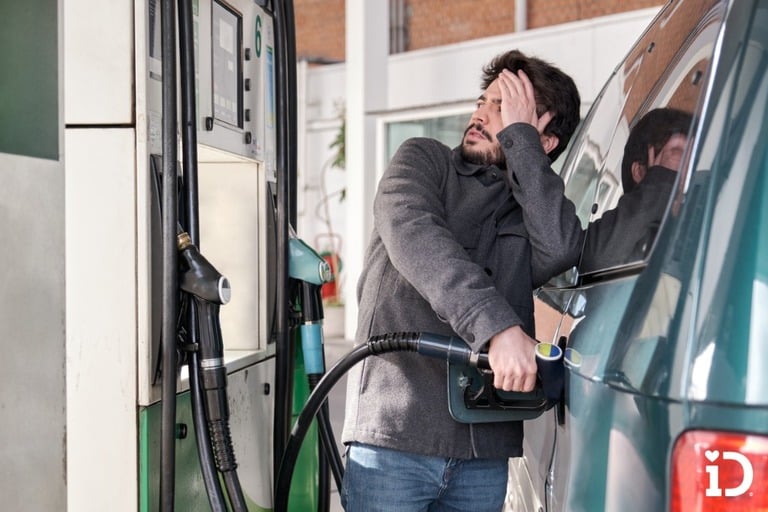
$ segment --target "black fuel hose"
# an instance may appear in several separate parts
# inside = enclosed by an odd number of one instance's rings
[[[216,467],[222,476],[233,512],[247,511],[247,507],[236,470],[237,466],[233,448],[229,423],[230,413],[226,390],[227,382],[226,368],[223,359],[223,344],[219,319],[219,305],[194,297],[200,316],[200,329],[201,333],[199,350],[203,393],[205,410]]]
[[[340,360],[325,374],[309,397],[293,428],[289,437],[280,463],[275,487],[274,508],[276,512],[287,512],[291,480],[298,455],[299,450],[314,417],[325,401],[329,392],[333,387],[354,365],[373,354],[368,345],[364,344],[357,347]]]
[[[463,364],[486,369],[490,368],[487,354],[474,353],[464,341],[454,337],[414,332],[394,333],[372,337],[366,343],[356,347],[334,365],[320,380],[310,395],[292,430],[284,451],[276,482],[274,499],[276,512],[286,512],[288,508],[289,493],[292,476],[301,446],[313,419],[326,401],[328,395],[335,384],[355,365],[367,357],[395,351],[405,351],[416,352],[422,355],[444,359],[457,364]]]
[[[192,244],[199,247],[199,210],[198,189],[196,105],[193,13],[190,0],[178,0],[179,60],[181,99],[181,135],[183,158],[183,183],[185,218],[185,227]],[[198,353],[194,350],[190,350],[187,356],[190,394],[195,437],[203,480],[212,512],[226,512],[227,508],[215,464],[205,412]],[[190,337],[190,346],[195,347],[199,345],[198,310],[190,300],[186,313],[186,327]],[[178,232],[183,231],[179,225]]]
[[[203,391],[200,382],[199,358],[197,352],[192,351],[189,356],[189,382],[197,447],[203,479],[212,512],[227,512],[227,509],[218,476],[211,447],[207,421],[204,414]]]
[[[340,454],[334,437],[330,419],[329,407],[327,399],[320,408],[317,415],[318,434],[320,439],[319,452],[318,450],[320,472],[318,480],[318,486],[320,490],[320,496],[318,500],[320,510],[328,510],[330,505],[328,469],[334,478],[336,488],[340,490],[342,484],[344,469]],[[309,381],[310,391],[314,391],[322,375],[309,375]]]
[[[161,329],[162,345],[162,375],[160,491],[160,512],[173,512],[175,499],[176,391],[178,367],[177,346],[178,289],[177,276],[178,256],[176,246],[176,230],[178,213],[176,124],[177,114],[176,97],[175,20],[173,0],[161,0],[161,44],[163,57],[162,64],[162,164],[163,178],[162,203],[162,325]]]
[[[330,419],[329,407],[327,399],[318,412],[318,428],[324,454],[327,459],[326,462],[330,469],[335,481],[337,489],[341,489],[342,480],[343,480],[344,469],[340,454],[334,437]],[[313,391],[320,379],[317,379],[315,383],[310,383],[310,390]]]
[[[318,512],[329,512],[330,508],[330,491],[329,468],[327,460],[327,455],[322,444],[318,448],[318,499],[317,508]]]
[[[295,68],[295,61],[291,60],[290,49],[294,41],[293,22],[287,9],[292,2],[277,1],[273,3],[274,11],[276,60],[275,65],[275,98],[277,114],[276,137],[276,239],[277,260],[276,264],[275,329],[274,335],[276,350],[275,389],[275,405],[273,433],[274,458],[273,467],[276,473],[279,462],[279,456],[284,450],[291,426],[295,347],[289,323],[290,299],[287,292],[289,288],[288,261],[289,230],[292,208],[291,202],[292,190],[295,186],[295,123],[295,76],[291,73]]]
[[[318,436],[319,437],[317,449],[318,463],[318,470],[317,487],[318,491],[317,502],[317,512],[328,512],[330,509],[330,484],[329,473],[334,455],[338,457],[338,451],[335,447],[335,441],[332,440],[332,429],[330,425],[328,413],[328,404],[326,400],[318,412],[317,416]],[[308,378],[310,392],[313,391],[320,379],[321,375],[311,374]],[[341,489],[339,483],[342,479],[334,473],[338,489]]]

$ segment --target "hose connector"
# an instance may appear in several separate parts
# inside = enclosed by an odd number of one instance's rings
[[[371,354],[378,354],[396,351],[411,351],[433,358],[444,359],[453,364],[461,364],[483,369],[490,369],[487,353],[473,352],[469,346],[461,338],[421,332],[399,332],[369,337],[367,345]]]

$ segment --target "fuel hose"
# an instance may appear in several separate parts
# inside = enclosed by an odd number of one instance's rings
[[[301,446],[313,419],[324,404],[329,393],[335,384],[356,364],[369,356],[398,351],[408,351],[431,357],[446,359],[451,363],[468,365],[479,368],[490,369],[487,354],[472,352],[467,344],[459,338],[432,334],[413,332],[405,332],[371,337],[366,343],[358,346],[337,362],[320,380],[310,395],[291,432],[279,467],[275,490],[275,512],[284,512],[288,510],[289,493],[292,475]]]

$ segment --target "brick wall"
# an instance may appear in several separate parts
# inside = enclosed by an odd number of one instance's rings
[[[514,1],[508,0],[406,0],[410,9],[409,30],[410,50],[425,48],[507,33],[514,31]]]
[[[297,57],[301,59],[327,61],[343,61],[345,56],[345,0],[294,0],[294,8],[296,28],[296,43]]]
[[[563,23],[646,8],[663,5],[667,1],[661,0],[529,0],[527,21],[529,28],[538,28]]]
[[[404,0],[407,14],[406,23],[408,32],[409,50],[425,48],[507,33],[514,31],[514,0]],[[345,0],[294,0],[297,31],[297,54],[299,58],[335,61],[344,60],[345,17],[344,12]],[[527,13],[527,28],[536,28],[661,5],[666,0],[528,0]]]

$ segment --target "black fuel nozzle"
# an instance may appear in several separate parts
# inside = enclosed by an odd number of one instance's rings
[[[219,306],[229,302],[232,293],[229,282],[199,251],[186,232],[180,231],[177,235],[177,246],[187,267],[180,277],[180,289],[193,297],[193,303],[197,313],[199,336],[197,349],[199,353],[200,385],[203,392],[203,402],[211,439],[211,444],[216,466],[220,472],[233,472],[237,466],[233,451],[229,423],[230,413],[226,394],[227,380],[226,368],[224,362],[224,349],[219,318]]]
[[[182,232],[177,235],[177,246],[188,269],[181,275],[180,286],[182,290],[205,301],[221,305],[228,303],[231,297],[231,288],[228,279],[219,273],[215,268],[199,251],[186,232]]]
[[[219,319],[219,305],[196,297],[195,302],[198,312],[200,331],[199,351],[200,355],[199,361],[201,378],[201,386],[204,393],[204,404],[211,437],[211,444],[217,468],[221,471],[233,471],[237,466],[234,455],[229,425],[230,414],[226,392],[227,384],[227,375],[223,356],[224,350]]]
[[[431,333],[422,333],[419,334],[416,344],[418,352],[423,355],[439,358],[444,358],[449,362],[455,364],[462,364],[481,369],[490,370],[490,365],[487,352],[474,352],[465,341],[457,337],[439,335]]]
[[[454,365],[464,365],[487,371],[491,370],[487,352],[474,352],[467,343],[457,337],[421,332],[400,332],[371,337],[368,341],[369,350],[375,354],[397,350],[417,352],[422,355],[445,360]],[[546,397],[555,401],[561,399],[564,387],[564,368],[562,360],[563,352],[562,348],[554,344],[539,342],[535,348],[535,353],[539,380]]]

